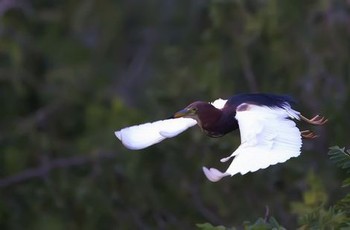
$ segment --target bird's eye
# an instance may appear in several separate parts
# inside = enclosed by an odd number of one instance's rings
[[[196,113],[198,109],[199,108],[193,107],[189,110],[193,113]]]

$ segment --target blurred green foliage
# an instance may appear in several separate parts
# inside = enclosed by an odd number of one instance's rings
[[[300,229],[338,229],[341,224],[345,223],[346,217],[343,212],[336,209],[332,207],[327,208],[327,194],[323,186],[323,183],[320,178],[315,175],[314,172],[310,172],[307,179],[307,182],[309,186],[308,190],[305,191],[303,195],[303,202],[295,202],[291,203],[292,212],[298,215],[298,221],[301,226]]]
[[[343,198],[339,200],[333,205],[330,206],[327,202],[328,197],[321,179],[312,171],[310,171],[307,177],[306,181],[308,189],[303,192],[303,201],[291,202],[291,211],[298,216],[298,230],[311,229],[348,229],[350,226],[349,214],[350,206],[349,198],[350,192]],[[268,211],[263,218],[259,218],[255,223],[247,222],[244,223],[244,229],[249,230],[269,230],[286,229],[278,223],[274,217],[270,217]],[[350,166],[350,151],[338,146],[332,146],[328,153],[330,160],[342,169],[348,169]],[[203,230],[225,230],[236,229],[235,227],[229,228],[222,226],[214,226],[208,223],[203,224],[197,224],[197,227]],[[349,174],[344,183],[345,187],[350,179]]]
[[[310,205],[314,208],[338,215],[326,206],[332,204],[345,192],[338,187],[345,172],[335,170],[326,155],[328,146],[338,144],[344,146],[348,145],[347,131],[350,127],[347,110],[350,106],[349,88],[350,58],[350,6],[348,1],[330,0],[313,1],[241,0],[215,0],[193,1],[184,0],[148,1],[79,0],[75,1],[19,1],[1,0],[0,6],[0,229],[193,229],[197,223],[211,223],[215,226],[236,226],[261,215],[267,205],[273,217],[289,230],[298,227],[298,219]],[[239,133],[212,140],[195,128],[172,140],[168,140],[144,150],[135,152],[125,149],[113,135],[115,130],[131,125],[164,118],[193,101],[198,99],[212,101],[220,97],[224,98],[236,93],[258,91],[290,94],[299,101],[297,108],[306,116],[321,113],[330,118],[329,126],[314,128],[321,137],[312,141],[305,141],[300,157],[255,173],[226,179],[214,184],[207,181],[200,168],[204,165],[225,167],[217,160],[233,151],[239,143]],[[293,208],[299,201],[303,210]]]

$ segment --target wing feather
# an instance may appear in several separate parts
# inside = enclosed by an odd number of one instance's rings
[[[177,135],[198,123],[195,120],[190,118],[176,118],[174,119],[170,119],[162,120],[154,122],[137,125],[125,128],[115,132],[116,137],[122,142],[124,146],[130,149],[135,150],[142,149],[154,144],[158,143],[164,140],[164,139],[173,137]]]
[[[204,172],[210,181],[218,181],[223,177],[229,175],[233,176],[238,173],[244,174],[266,168],[271,165],[284,162],[293,157],[299,156],[302,144],[301,134],[295,123],[292,119],[298,119],[299,112],[295,111],[288,106],[282,108],[278,107],[271,107],[248,104],[243,107],[246,110],[241,110],[237,109],[236,118],[239,124],[239,128],[241,137],[241,145],[228,157],[220,160],[224,162],[234,157],[230,165],[226,171],[220,175],[217,169],[211,168],[212,169],[203,168]]]
[[[227,102],[228,101],[220,98],[216,100],[215,101],[210,103],[211,104],[216,108],[219,109],[225,108],[224,107]]]

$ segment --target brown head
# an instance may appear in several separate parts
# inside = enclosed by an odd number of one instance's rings
[[[220,118],[222,114],[221,110],[214,107],[214,106],[207,102],[199,101],[197,101],[192,103],[182,110],[181,110],[174,114],[174,118],[185,117],[195,119],[198,123],[198,124],[202,129],[206,130],[210,127],[216,124],[216,123]]]

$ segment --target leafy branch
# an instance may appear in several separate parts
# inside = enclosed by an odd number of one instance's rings
[[[334,147],[330,147],[328,154],[330,156],[330,160],[340,168],[345,169],[349,169],[350,167],[350,150],[345,150],[345,147],[341,148],[338,146],[332,146]]]

